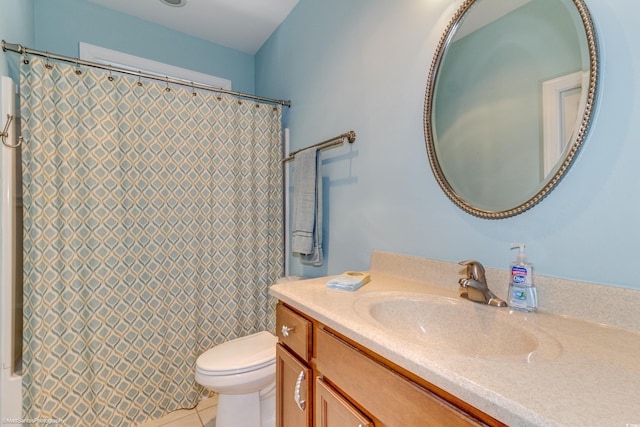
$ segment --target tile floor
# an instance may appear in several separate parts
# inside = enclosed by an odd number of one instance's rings
[[[217,410],[217,394],[202,400],[195,409],[187,410],[177,410],[157,420],[149,421],[138,426],[139,427],[215,427],[215,421]]]

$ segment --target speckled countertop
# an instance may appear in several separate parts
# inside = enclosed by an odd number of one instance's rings
[[[432,282],[446,276],[448,285],[456,278],[458,268],[443,262],[444,269],[425,281],[412,279],[412,274],[398,275],[384,267],[385,263],[372,261],[371,282],[354,292],[326,289],[327,277],[278,284],[270,287],[273,296],[501,421],[512,426],[615,426],[629,427],[640,425],[640,333],[636,330],[606,325],[557,313],[540,312],[529,314],[491,307],[460,299],[457,287],[437,286]],[[373,321],[367,314],[367,302],[402,296],[419,296],[425,294],[425,298],[437,298],[451,302],[460,313],[459,317],[481,328],[491,329],[494,322],[508,325],[501,335],[492,335],[486,344],[486,352],[469,341],[462,340],[459,333],[449,341],[445,334],[430,343]],[[535,347],[523,354],[494,353],[491,349],[509,342],[524,348]],[[492,320],[485,325],[477,325],[477,319]],[[533,338],[533,343],[519,339],[520,335]],[[456,320],[458,333],[466,323]],[[426,315],[421,321],[438,322]],[[422,267],[432,269],[432,264]]]

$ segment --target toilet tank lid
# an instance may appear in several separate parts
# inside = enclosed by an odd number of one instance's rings
[[[228,341],[209,350],[199,356],[196,363],[199,368],[214,373],[238,373],[267,365],[271,363],[275,363],[275,357],[277,337],[266,331],[262,331],[254,334]]]

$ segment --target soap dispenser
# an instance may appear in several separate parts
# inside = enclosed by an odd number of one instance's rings
[[[511,249],[519,249],[519,252],[514,262],[512,262],[510,267],[511,275],[508,294],[508,302],[510,307],[517,310],[527,312],[534,312],[537,308],[537,291],[533,281],[533,265],[528,263],[524,250],[526,246],[522,243],[515,243],[511,245]]]

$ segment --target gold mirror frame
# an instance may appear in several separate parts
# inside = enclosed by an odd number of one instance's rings
[[[469,203],[454,190],[447,180],[438,161],[434,145],[435,141],[431,124],[432,120],[435,84],[442,61],[447,47],[459,26],[464,15],[477,0],[465,0],[449,23],[440,39],[430,68],[426,91],[423,117],[426,147],[431,168],[438,183],[449,199],[465,212],[484,219],[501,219],[510,217],[523,213],[537,204],[551,192],[563,177],[574,161],[584,141],[591,122],[596,95],[598,76],[598,53],[595,29],[589,12],[583,0],[572,0],[580,15],[584,28],[588,46],[590,67],[589,84],[584,112],[580,126],[566,156],[556,172],[536,194],[524,203],[509,209],[498,211],[491,211],[478,208]]]

